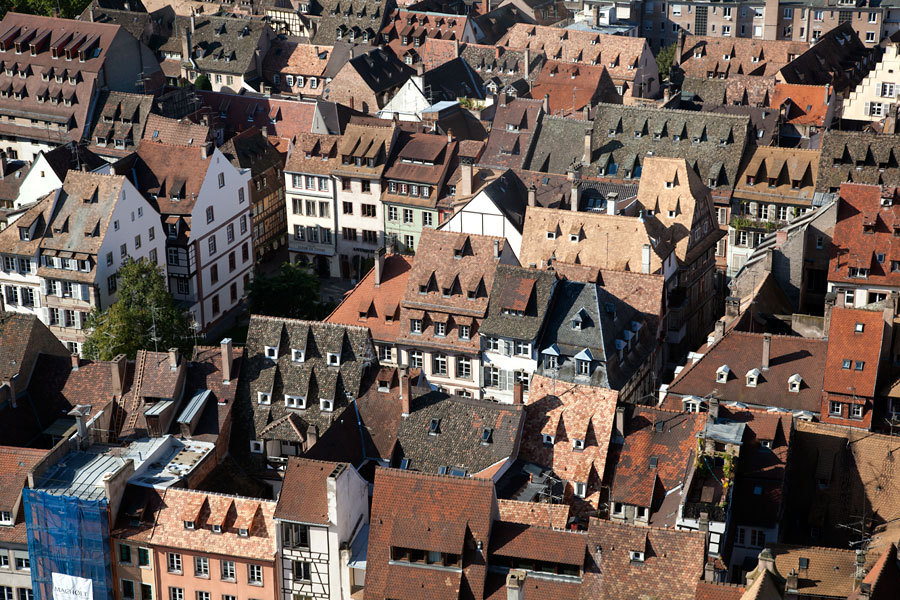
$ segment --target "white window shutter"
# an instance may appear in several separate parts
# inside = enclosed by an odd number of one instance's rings
[[[870,115],[871,113],[871,104],[870,102],[866,102],[864,108],[864,114],[866,115]]]

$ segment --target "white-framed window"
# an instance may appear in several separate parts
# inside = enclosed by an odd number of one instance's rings
[[[220,560],[221,566],[221,579],[227,581],[235,581],[236,575],[235,562],[230,560]]]
[[[292,349],[292,362],[301,363],[305,362],[305,354],[304,350],[298,349]]]
[[[876,39],[876,35],[874,31],[867,31],[865,34],[865,42],[868,43],[874,43]]]
[[[13,517],[12,512],[8,511],[0,511],[0,525],[13,525]],[[8,560],[8,555],[7,558]]]
[[[419,350],[411,350],[409,353],[410,367],[415,368],[422,368],[423,364],[423,352]]]
[[[196,593],[196,600],[210,600],[210,593],[211,592],[198,590]]]
[[[265,346],[264,348],[265,356],[273,360],[278,358],[278,347],[274,346]]]
[[[169,600],[184,600],[184,592],[183,588],[175,587],[169,587]]]
[[[320,410],[324,412],[329,412],[333,411],[333,401],[330,399],[320,399]]]
[[[550,369],[558,369],[558,357],[554,355],[545,355],[545,368]]]
[[[263,585],[263,574],[262,565],[250,564],[248,566],[248,582],[252,585]]]
[[[881,96],[884,97],[892,98],[896,95],[895,92],[896,87],[894,83],[881,83]]]
[[[267,405],[271,404],[271,393],[267,392],[258,392],[258,404],[263,405]]]
[[[197,577],[202,577],[209,578],[209,559],[205,557],[200,557],[198,556],[194,558],[194,575]]]
[[[863,417],[863,413],[864,409],[863,405],[855,404],[851,406],[851,417],[855,419],[860,419]]]
[[[586,495],[586,483],[582,482],[575,482],[574,487],[574,492],[577,497],[584,498]]]
[[[546,434],[542,434],[542,441],[545,446],[553,446],[555,442],[555,437],[554,435]]]
[[[302,409],[306,409],[306,398],[301,396],[291,395],[284,395],[285,401],[285,405],[290,408]]]
[[[456,377],[460,379],[471,379],[471,363],[468,357],[456,357]]]
[[[585,442],[584,439],[573,439],[573,449],[576,450],[583,450],[585,446]]]
[[[422,319],[410,319],[410,327],[411,333],[418,334],[422,333]]]
[[[829,408],[829,414],[837,416],[841,416],[843,411],[842,410],[842,402],[832,401],[831,400]]]
[[[440,322],[435,322],[434,327],[435,335],[437,336],[444,337],[446,334],[446,323]]]
[[[167,568],[169,572],[174,573],[182,573],[182,558],[181,554],[169,552],[167,555]]]
[[[871,12],[869,13],[868,14],[868,23],[872,24],[877,23],[877,13],[875,12]]]
[[[329,352],[327,355],[327,364],[330,366],[340,366],[341,362],[341,358],[339,353],[333,353]]]

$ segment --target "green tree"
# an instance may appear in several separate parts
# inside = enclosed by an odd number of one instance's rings
[[[0,0],[0,18],[10,11],[48,16],[52,16],[54,10],[58,9],[61,17],[68,18],[73,18],[81,14],[88,5],[91,0]]]
[[[122,353],[133,359],[138,350],[157,348],[164,350],[174,347],[186,351],[192,346],[192,337],[186,313],[175,304],[167,289],[162,270],[155,264],[145,260],[135,261],[130,260],[118,271],[118,285],[117,300],[106,309],[102,311],[96,309],[88,316],[87,325],[90,331],[83,348],[84,355],[92,359],[109,360]]]
[[[674,61],[676,50],[676,43],[671,44],[671,45],[661,48],[656,57],[660,81],[668,81],[671,67]]]
[[[194,81],[194,87],[198,90],[212,91],[212,86],[208,76],[204,75],[198,75]]]
[[[317,275],[300,266],[284,262],[278,275],[270,276],[257,275],[250,285],[248,296],[249,309],[251,313],[271,316],[304,319],[320,319],[327,315],[328,307],[319,300],[320,283]]]

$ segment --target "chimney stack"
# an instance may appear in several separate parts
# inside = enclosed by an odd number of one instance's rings
[[[528,187],[527,204],[530,208],[536,206],[536,188],[534,184]]]
[[[620,435],[623,437],[625,436],[625,406],[617,406],[615,410],[615,426],[618,433]]]
[[[182,61],[186,62],[190,62],[192,58],[192,53],[191,32],[189,28],[185,28],[183,33],[182,42]]]
[[[79,440],[79,448],[84,449],[88,444],[88,432],[86,420],[86,416],[90,413],[91,407],[86,405],[76,405],[67,415],[75,418],[77,427],[77,433]]]
[[[550,114],[549,95],[550,94],[545,94],[542,100],[542,108],[544,113],[546,114]]]
[[[525,600],[525,583],[526,573],[521,570],[510,570],[507,575],[506,583],[507,593],[507,600]]]
[[[118,354],[111,362],[111,383],[113,390],[113,395],[117,397],[121,397],[123,393],[123,387],[125,375],[127,359],[125,354]]]
[[[592,158],[592,129],[586,129],[584,139],[584,146],[583,157],[582,161],[584,165],[590,165]]]
[[[95,18],[94,7],[93,2],[90,6],[89,13],[90,22],[95,22]]]
[[[318,440],[317,427],[315,424],[310,424],[307,428],[306,445],[306,449],[307,451],[311,448],[316,444]]]
[[[454,43],[454,58],[459,58],[460,54],[460,47],[459,40],[455,38]]]
[[[201,146],[201,159],[205,160],[209,157],[210,153],[210,142],[204,142]]]
[[[530,77],[530,66],[531,58],[530,49],[524,49],[524,54],[523,58],[524,62],[524,76],[526,80]]]
[[[578,212],[579,208],[580,200],[580,180],[574,180],[571,182],[570,201],[570,210],[573,212]]]
[[[192,33],[194,33],[196,29],[196,19],[194,10],[192,7],[190,15],[190,28]]]
[[[409,416],[411,403],[411,387],[408,373],[403,373],[400,377],[401,410],[401,416],[405,418]]]
[[[376,254],[374,269],[374,287],[376,288],[380,287],[383,275],[383,272],[386,254],[386,249],[381,247]]]
[[[769,370],[770,358],[771,334],[767,333],[763,337],[762,365],[762,370]]]
[[[651,246],[648,244],[642,244],[641,263],[641,272],[646,274],[650,274],[651,256]]]
[[[709,401],[709,406],[708,415],[710,422],[715,422],[719,418],[719,414],[720,402],[718,398],[711,398]]]
[[[459,186],[460,196],[466,197],[472,195],[473,181],[473,162],[467,157],[460,159],[461,176]]]
[[[499,240],[495,239],[493,242],[494,253],[494,257],[495,259],[499,259],[501,255],[500,242]]]
[[[177,370],[178,366],[179,358],[179,350],[176,348],[170,348],[168,351],[168,356],[169,360],[170,370],[173,371]]]
[[[514,383],[513,392],[513,405],[521,405],[524,403],[523,400],[524,389],[523,384],[520,380]]]
[[[5,179],[5,174],[8,168],[8,161],[7,156],[5,152],[0,152],[0,180]]]
[[[221,341],[221,356],[222,368],[221,366],[223,381],[224,384],[230,384],[233,359],[233,347],[231,338],[226,338]]]
[[[798,575],[795,569],[792,568],[786,579],[785,588],[785,594],[796,594],[798,590]]]
[[[80,363],[80,359],[78,353],[72,353],[71,358],[72,371],[76,371],[79,369]]]

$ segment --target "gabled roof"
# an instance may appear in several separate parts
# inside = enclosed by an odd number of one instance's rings
[[[353,468],[346,463],[313,460],[291,457],[288,462],[274,515],[276,519],[310,524],[325,525],[331,524],[329,514],[328,480],[336,478],[344,469]]]
[[[213,136],[209,126],[195,123],[187,119],[171,119],[155,114],[149,114],[147,118],[143,138],[151,141],[178,146],[200,146],[212,141]]]
[[[522,98],[509,99],[504,96],[498,102],[491,129],[484,151],[478,164],[507,168],[524,166],[536,132],[542,111],[542,101]]]
[[[133,151],[142,137],[153,106],[153,96],[104,90],[99,95],[92,121],[93,129],[88,135],[89,142],[94,150],[110,156],[123,157]],[[117,141],[123,142],[125,147],[117,147]]]
[[[861,582],[870,586],[869,600],[889,600],[900,596],[900,570],[897,563],[898,554],[896,545],[892,543],[881,554],[879,558]],[[860,600],[862,589],[860,586],[848,598],[848,600]]]
[[[284,166],[284,159],[273,144],[269,140],[259,129],[252,127],[230,138],[220,149],[224,156],[239,170],[250,169],[252,177],[256,177],[269,171],[277,171]]]
[[[618,97],[614,84],[607,71],[606,66],[565,63],[554,60],[548,60],[543,65],[533,83],[530,93],[531,97],[537,99],[549,98],[549,114],[573,116],[584,108],[592,105],[599,100],[613,102]]]
[[[356,42],[362,41],[364,32],[369,32],[369,39],[374,41],[374,36],[381,31],[386,20],[385,5],[376,0],[321,0],[313,5],[318,23],[311,42],[317,44],[332,44],[342,39],[351,39],[350,32],[354,32]],[[342,27],[343,34],[339,38],[338,29]]]
[[[254,68],[257,48],[264,49],[275,35],[263,20],[243,19],[227,16],[207,16],[199,14],[194,17],[176,15],[171,25],[171,34],[159,49],[163,52],[172,52],[181,54],[186,30],[190,31],[192,57],[181,56],[181,62],[187,65],[196,64],[198,69],[203,72],[228,73],[236,75],[247,75],[249,79],[254,79],[257,73]]]
[[[871,310],[834,307],[831,314],[823,389],[826,393],[850,396],[875,397],[880,363],[885,354],[886,330],[887,326],[883,310]]]
[[[786,148],[775,146],[754,145],[748,148],[747,160],[743,166],[735,187],[736,193],[743,199],[767,203],[773,199],[779,199],[792,202],[804,201],[811,204],[819,171],[820,151],[815,149]]]
[[[556,275],[551,271],[531,269],[509,265],[498,265],[491,292],[487,315],[481,325],[480,331],[482,335],[504,337],[527,340],[535,339],[542,328],[556,281]],[[510,314],[511,309],[524,314]]]
[[[900,186],[900,155],[896,149],[900,144],[900,135],[828,130],[823,135],[819,173],[815,190],[822,192],[837,192],[844,183],[851,183],[884,186]]]
[[[780,82],[814,85],[832,84],[837,92],[842,92],[859,82],[868,73],[868,68],[858,66],[865,57],[873,54],[876,50],[866,48],[850,22],[839,25],[824,33],[814,45],[779,70],[777,77]]]
[[[822,127],[828,126],[831,121],[827,119],[833,92],[829,86],[777,83],[771,99],[771,107],[784,111],[784,122],[788,124],[811,125]]]
[[[206,106],[218,111],[221,118],[225,121],[227,134],[232,134],[254,126],[261,130],[264,126],[269,134],[290,140],[297,134],[311,131],[316,103],[262,97],[254,95],[236,95],[223,92],[195,91],[196,96]]]
[[[860,280],[858,276],[863,276],[868,285],[900,286],[900,274],[891,266],[900,259],[900,198],[894,188],[871,185],[841,184],[837,220],[832,238],[828,275],[829,282],[856,282]]]
[[[212,161],[214,152],[208,153],[205,159],[202,154],[207,150],[199,146],[182,146],[153,141],[145,138],[139,144],[135,156],[124,160],[132,162],[133,167],[130,172],[135,178],[135,185],[147,199],[156,197],[155,202],[160,213],[164,215],[173,214],[188,215],[192,213],[196,199],[199,194]]]
[[[688,35],[684,42],[684,51],[678,64],[686,77],[707,78],[711,72],[716,76],[724,72],[729,79],[734,75],[773,76],[793,58],[805,52],[809,47],[806,42],[785,40],[765,40],[735,37],[716,37]]]
[[[774,545],[771,549],[775,559],[775,568],[783,576],[794,570],[798,576],[798,595],[809,596],[846,598],[853,590],[856,571],[855,550],[806,546]]]
[[[50,222],[45,230],[41,245],[42,251],[63,251],[93,254],[98,252],[110,226],[113,211],[122,194],[126,180],[124,176],[106,175],[73,170],[68,172],[62,187]]]

